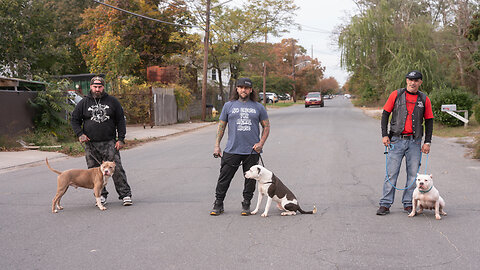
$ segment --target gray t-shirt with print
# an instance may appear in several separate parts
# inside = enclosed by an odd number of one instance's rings
[[[254,145],[260,141],[260,121],[268,119],[267,111],[262,104],[249,100],[245,102],[236,100],[225,103],[219,119],[228,123],[228,139],[225,150],[226,153],[247,155],[251,154]]]

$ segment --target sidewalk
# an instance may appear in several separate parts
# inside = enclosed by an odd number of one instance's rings
[[[154,126],[153,128],[140,126],[127,126],[127,131],[126,140],[139,140],[153,138],[159,138],[184,132],[195,130],[207,126],[217,124],[214,122],[189,122],[185,123],[176,124],[165,126]],[[34,150],[25,150],[27,151],[9,152],[0,152],[0,173],[2,173],[16,168],[22,166],[33,166],[44,162],[46,157],[50,160],[62,158],[67,158],[68,156],[62,153],[44,151]]]

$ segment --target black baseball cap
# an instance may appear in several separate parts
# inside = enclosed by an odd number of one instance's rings
[[[105,86],[105,81],[102,77],[98,76],[96,76],[91,79],[91,83],[89,84],[94,85],[100,85]]]
[[[248,78],[239,78],[237,81],[236,85],[237,87],[241,86],[248,87],[252,88],[253,86],[253,85],[252,81]]]
[[[406,76],[406,78],[411,79],[422,79],[422,75],[420,71],[414,70],[412,71],[410,71]]]

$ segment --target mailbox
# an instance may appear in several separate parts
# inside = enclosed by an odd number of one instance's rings
[[[458,110],[456,108],[456,104],[447,104],[445,105],[441,105],[441,111],[454,111]]]

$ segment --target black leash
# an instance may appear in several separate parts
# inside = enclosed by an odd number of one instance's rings
[[[95,156],[90,153],[90,156],[100,165],[103,163],[99,161],[98,160]],[[83,148],[85,152],[86,153],[87,153],[85,145],[81,142],[80,143]],[[91,146],[93,148],[94,148],[92,144]]]
[[[263,167],[265,167],[264,164],[261,154],[256,152],[253,148],[251,152],[246,159],[242,161],[237,165],[233,164],[229,164],[228,162],[224,162],[228,165],[232,167],[238,167],[245,163],[245,161],[249,159],[252,155],[254,153],[258,154]],[[216,158],[221,157],[218,155],[214,154],[215,159]]]

